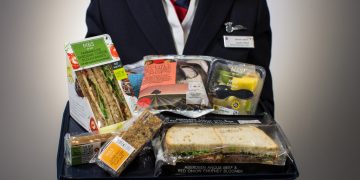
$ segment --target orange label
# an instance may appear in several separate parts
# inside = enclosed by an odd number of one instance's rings
[[[176,83],[176,65],[177,63],[170,60],[164,60],[158,59],[160,60],[149,60],[145,62],[144,72],[144,76],[140,90],[143,90],[147,88],[152,86],[167,85],[171,85]]]
[[[134,151],[134,148],[129,144],[125,141],[119,137],[115,137],[110,143],[102,152],[99,156],[99,159],[115,171],[117,171],[125,161],[129,158],[130,154]]]

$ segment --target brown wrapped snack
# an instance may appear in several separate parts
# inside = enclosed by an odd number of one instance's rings
[[[135,121],[133,125],[126,131],[121,135],[113,138],[101,148],[99,154],[95,160],[97,164],[108,172],[113,176],[119,176],[121,173],[127,166],[137,155],[142,149],[145,144],[151,140],[160,128],[162,124],[162,120],[148,111],[144,111]]]

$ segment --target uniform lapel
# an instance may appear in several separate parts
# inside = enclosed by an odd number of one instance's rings
[[[130,9],[136,21],[150,43],[159,54],[176,54],[176,51],[173,39],[171,33],[170,29],[163,6],[162,2],[159,0],[155,1],[145,0],[127,0]]]
[[[184,49],[184,54],[196,55],[197,54],[203,54],[210,43],[213,40],[219,29],[224,27],[224,22],[227,15],[232,6],[233,0],[221,0],[223,1],[215,0],[199,0],[199,2],[189,36]]]

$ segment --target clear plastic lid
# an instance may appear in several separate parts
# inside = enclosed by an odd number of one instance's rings
[[[66,161],[66,164],[71,166],[74,165],[84,164],[89,163],[90,159],[94,156],[104,142],[105,143],[110,137],[121,134],[117,133],[113,132],[115,133],[95,134],[87,133],[75,135],[72,135],[68,133],[65,135],[64,142],[65,143],[64,147],[64,157]]]
[[[265,77],[265,69],[259,66],[232,61],[221,59],[217,59],[213,61],[211,66],[209,80],[208,84],[209,88],[209,94],[210,98],[215,110],[213,113],[227,115],[251,115],[255,114],[257,106],[262,89]]]
[[[231,164],[262,164],[280,166],[284,166],[287,159],[292,160],[290,153],[289,144],[280,127],[276,124],[232,124],[190,123],[176,123],[165,125],[160,136],[153,140],[153,145],[156,156],[156,174],[161,174],[162,166],[176,166],[179,162],[181,165],[210,164],[224,165]]]
[[[162,126],[162,121],[159,117],[154,115],[145,109],[140,115],[134,117],[129,121],[133,122],[129,125],[128,129],[121,134],[113,137],[108,140],[100,149],[98,153],[94,157],[91,162],[95,162],[99,166],[113,176],[119,176],[122,172],[130,163],[137,155],[143,148],[146,143],[152,140],[154,136]]]

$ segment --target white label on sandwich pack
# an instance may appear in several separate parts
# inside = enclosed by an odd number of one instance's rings
[[[202,82],[196,81],[190,81],[192,82],[188,82],[188,90],[186,93],[186,104],[195,104],[208,105],[209,102],[207,101],[206,92],[206,91]]]
[[[235,110],[220,106],[214,105],[215,111],[213,113],[217,114],[228,115],[240,115],[240,112]]]
[[[224,47],[227,48],[255,48],[254,37],[252,36],[223,36],[224,40]]]
[[[117,144],[130,154],[135,150],[134,147],[133,147],[127,142],[120,137],[119,138],[118,136],[114,138],[113,142],[117,143]]]

